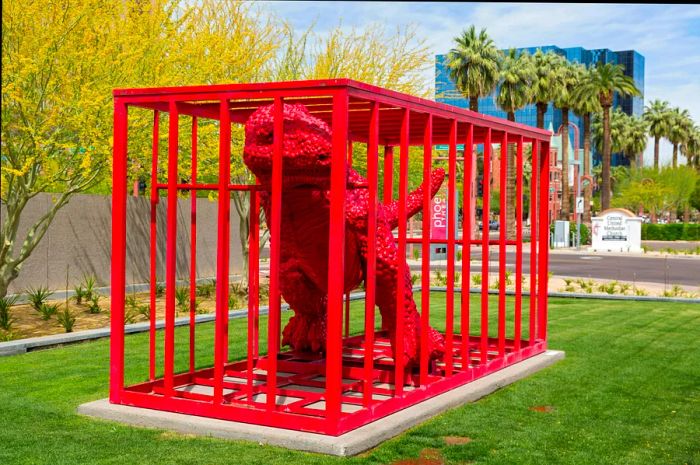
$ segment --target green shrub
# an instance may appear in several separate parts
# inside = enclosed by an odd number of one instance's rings
[[[688,223],[676,223],[672,224],[642,224],[642,240],[677,241],[675,240],[696,241],[700,240],[700,224]]]
[[[84,289],[82,285],[79,285],[74,288],[74,295],[73,297],[75,301],[78,305],[82,304],[83,299],[87,299],[87,293],[85,289]]]
[[[88,312],[92,314],[96,314],[101,312],[101,309],[99,305],[100,295],[96,293],[93,293],[90,298],[89,300],[88,307]]]
[[[53,304],[51,305],[43,303],[38,310],[41,315],[42,320],[47,321],[55,314],[59,311],[59,304]]]
[[[471,276],[471,280],[474,286],[480,286],[482,282],[482,278],[481,274],[473,274],[475,275]]]
[[[96,282],[96,278],[93,276],[85,276],[83,282],[81,286],[84,290],[84,298],[87,300],[91,300],[95,292]]]
[[[11,306],[14,305],[17,299],[17,295],[12,297],[8,297],[0,298],[0,328],[6,331],[10,331],[13,321],[14,321],[11,316]]]
[[[73,331],[73,328],[76,321],[76,318],[68,308],[69,307],[65,307],[62,312],[59,312],[57,316],[58,323],[63,327],[66,333],[69,333]]]
[[[42,286],[38,288],[30,288],[25,291],[32,306],[36,310],[41,312],[41,307],[45,304],[48,299],[53,293],[46,287]]]

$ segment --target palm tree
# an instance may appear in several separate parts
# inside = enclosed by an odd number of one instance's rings
[[[670,111],[670,122],[668,136],[669,141],[673,144],[673,150],[672,167],[675,168],[678,166],[678,153],[679,147],[685,143],[690,135],[692,128],[692,121],[687,110],[682,110],[677,107]]]
[[[627,118],[623,133],[623,151],[630,160],[632,165],[637,172],[643,168],[640,155],[646,149],[647,143],[647,132],[648,126],[645,119],[632,116]]]
[[[454,81],[457,88],[469,101],[469,108],[473,111],[478,111],[478,98],[489,95],[494,89],[499,79],[499,64],[503,53],[498,49],[493,41],[486,33],[486,29],[482,29],[478,35],[473,24],[460,35],[454,38],[455,46],[448,54],[446,60],[446,66],[449,72],[450,78]]]
[[[659,156],[660,138],[668,136],[670,119],[670,109],[666,101],[657,100],[650,102],[650,105],[645,107],[643,118],[648,122],[650,135],[654,138],[654,169],[659,170]]]
[[[551,51],[544,53],[539,48],[533,56],[536,74],[536,78],[533,83],[532,94],[532,103],[536,103],[537,113],[537,128],[544,128],[544,117],[547,110],[549,102],[553,100],[560,92],[564,80],[562,71],[565,60],[563,57]]]
[[[700,169],[700,126],[695,125],[690,132],[686,143],[681,146],[681,151],[687,159],[687,164],[696,168],[696,169]]]
[[[583,171],[584,175],[591,176],[591,115],[602,111],[599,100],[596,95],[579,95],[578,88],[587,78],[587,74],[594,72],[594,68],[591,67],[584,70],[573,92],[576,97],[573,100],[573,111],[583,118]],[[592,193],[592,186],[590,182],[584,189],[584,221],[591,223],[591,214],[590,209]]]
[[[499,80],[500,84],[496,97],[496,105],[506,112],[508,121],[515,121],[515,112],[529,104],[531,97],[531,85],[535,78],[535,71],[531,57],[527,52],[519,53],[512,47],[505,56],[501,64]],[[515,214],[515,184],[516,180],[515,159],[515,152],[514,147],[510,146],[507,151],[507,164],[508,168],[506,192],[507,192],[506,230],[509,239],[513,239]]]
[[[572,94],[584,72],[582,65],[576,64],[564,60],[558,65],[561,68],[557,71],[561,74],[562,81],[562,85],[557,88],[557,93],[554,97],[554,106],[561,109],[562,117],[562,182],[562,198],[561,219],[568,220],[570,212],[570,192],[568,180],[569,155],[568,152],[569,130],[569,110],[574,105],[574,100]]]
[[[578,87],[577,92],[583,96],[592,95],[597,95],[603,110],[602,114],[603,126],[603,142],[601,207],[604,211],[610,207],[610,178],[611,156],[610,117],[610,110],[613,104],[613,97],[615,92],[624,95],[639,95],[640,93],[631,77],[625,75],[621,65],[606,63],[596,67],[594,72],[587,76],[582,85]]]

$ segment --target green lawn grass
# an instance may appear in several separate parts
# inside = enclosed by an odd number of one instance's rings
[[[700,304],[559,299],[550,299],[550,347],[566,351],[566,360],[477,401],[450,411],[355,458],[339,458],[299,452],[247,442],[227,441],[138,428],[77,416],[77,405],[108,396],[108,340],[102,340],[0,359],[0,464],[319,464],[385,464],[419,457],[424,449],[436,449],[445,464],[700,464]],[[142,381],[147,372],[147,334],[127,336],[127,383]],[[212,323],[197,326],[197,365],[202,366],[212,363]],[[187,328],[177,328],[178,370],[187,369]],[[244,319],[231,323],[231,354],[243,347]],[[444,294],[433,294],[431,309],[436,321],[444,310]],[[469,437],[472,441],[458,445],[445,445],[445,436]],[[359,329],[361,303],[354,303],[353,329]],[[472,304],[478,309],[478,296],[472,296]]]

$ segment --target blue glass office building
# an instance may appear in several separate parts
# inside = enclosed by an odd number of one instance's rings
[[[614,108],[620,108],[629,115],[641,116],[643,112],[644,92],[644,57],[634,50],[622,51],[612,51],[608,49],[587,50],[581,47],[561,48],[555,46],[525,47],[517,50],[534,54],[538,48],[545,52],[552,51],[566,58],[570,61],[590,65],[601,63],[623,64],[625,74],[632,77],[642,95],[635,97],[621,97],[616,94],[614,98]],[[435,71],[435,100],[468,109],[468,102],[456,89],[449,76],[444,63],[447,55],[437,55]],[[506,118],[506,113],[498,108],[495,102],[496,91],[489,96],[479,99],[479,112],[499,117]],[[515,113],[516,122],[536,126],[536,108],[533,103]],[[555,109],[551,102],[545,115],[545,128],[552,128],[555,132],[560,127],[562,119],[561,110]],[[580,140],[579,147],[583,147],[583,127],[582,119],[570,111],[569,120],[579,126]],[[612,161],[612,166],[630,164],[621,154],[613,154]],[[600,164],[600,156],[593,147],[593,164]],[[573,146],[573,131],[569,131]]]

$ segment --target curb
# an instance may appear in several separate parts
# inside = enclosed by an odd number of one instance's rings
[[[62,345],[103,338],[110,336],[110,327],[96,329],[77,332],[22,339],[0,343],[0,357],[21,354],[32,351]],[[549,292],[547,297],[604,300],[688,303],[700,304],[700,298],[672,298],[649,296],[632,296],[601,294],[588,294],[553,292]],[[125,326],[125,334],[131,334],[150,331],[150,322],[133,323]],[[196,315],[195,320],[196,324],[215,321],[215,314],[206,314],[204,315]],[[244,318],[247,314],[247,309],[229,310],[229,319]],[[189,315],[175,319],[175,327],[189,325]],[[365,299],[365,292],[357,292],[350,295],[350,301]],[[447,287],[436,286],[429,289],[434,292],[447,292]],[[266,315],[269,310],[269,306],[260,306],[259,315]],[[164,320],[157,320],[155,329],[162,329],[165,325]],[[470,294],[481,294],[481,288],[469,288]],[[499,295],[499,290],[489,289],[489,295]],[[288,304],[282,304],[281,308],[284,312],[289,309]],[[515,291],[507,290],[505,294],[511,296],[515,295]],[[421,286],[414,286],[412,291],[417,292],[421,290]],[[454,291],[456,295],[462,291],[456,287]],[[529,297],[529,292],[522,292],[523,296]]]

